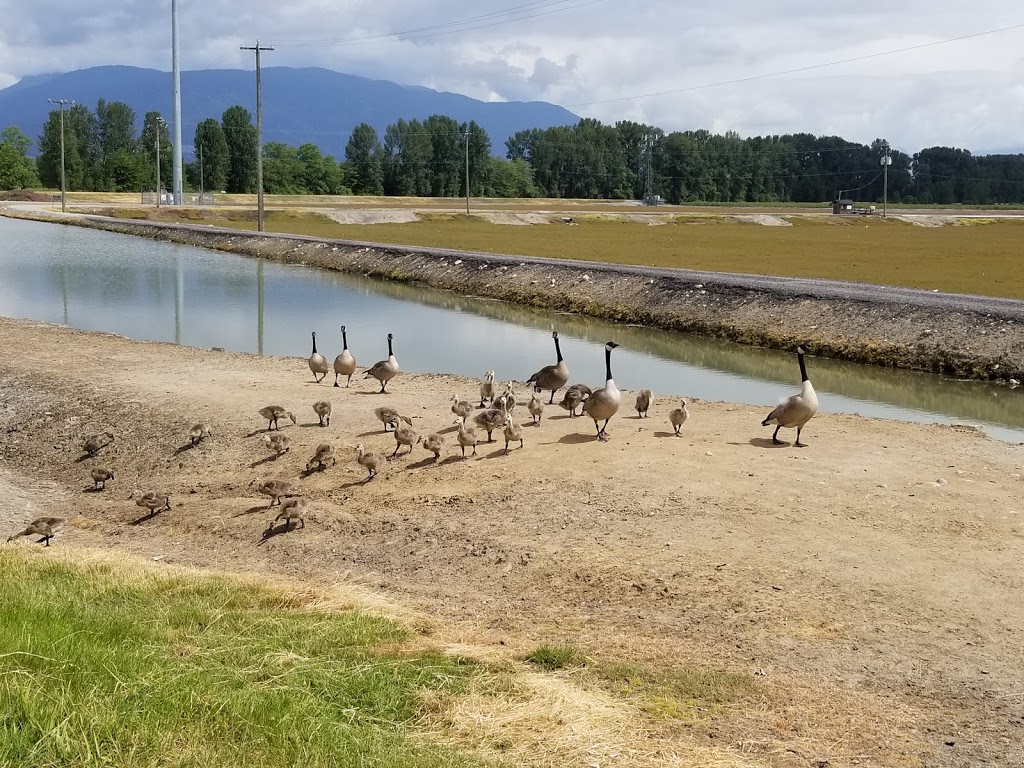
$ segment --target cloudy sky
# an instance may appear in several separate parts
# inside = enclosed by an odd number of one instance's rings
[[[728,0],[695,4],[668,0],[628,3],[618,0],[292,0],[178,0],[184,69],[252,67],[252,55],[237,50],[258,38],[277,49],[265,57],[265,65],[322,66],[349,73],[458,92],[486,100],[546,100],[610,123],[622,118],[649,122],[669,130],[704,128],[750,135],[799,131],[835,135],[866,142],[881,136],[907,152],[938,144],[962,146],[977,152],[1024,149],[1024,27],[938,45],[926,44],[1024,23],[1024,5],[1018,0],[922,0],[833,2]],[[26,75],[117,63],[170,70],[170,0],[0,0],[0,88]],[[918,49],[776,76],[762,76],[922,45]]]

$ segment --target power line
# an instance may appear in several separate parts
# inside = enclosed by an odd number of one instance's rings
[[[842,64],[851,63],[932,47],[998,33],[1024,28],[1024,23],[1013,25],[931,42],[880,52],[774,72],[670,90],[581,103],[562,105],[568,108],[585,107],[682,93],[717,87],[744,83],[835,66]]]

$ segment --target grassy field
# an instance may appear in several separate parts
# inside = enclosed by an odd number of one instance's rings
[[[792,227],[765,227],[724,216],[681,216],[660,227],[616,218],[582,215],[577,226],[552,225],[512,226],[493,224],[481,219],[436,213],[412,223],[363,225],[338,223],[324,215],[307,212],[271,210],[266,217],[267,230],[324,237],[618,263],[744,273],[815,277],[1024,299],[1024,219],[965,219],[960,226],[919,227],[902,221],[876,218],[792,217]],[[159,220],[204,223],[255,230],[255,215],[250,211],[160,210]],[[154,218],[156,210],[141,209],[112,209],[106,213],[127,218]]]
[[[453,657],[404,649],[407,634],[393,622],[355,611],[327,612],[308,609],[298,597],[224,578],[130,569],[101,562],[84,566],[36,552],[30,555],[8,547],[0,557],[0,765],[49,766],[392,766],[458,766],[475,764],[471,759],[415,736],[422,692],[456,692],[475,673],[472,665]]]

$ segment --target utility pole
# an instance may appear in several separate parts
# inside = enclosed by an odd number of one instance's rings
[[[240,50],[247,50],[255,52],[256,78],[256,107],[257,147],[257,175],[258,231],[264,231],[264,205],[262,151],[262,112],[261,89],[261,74],[260,55],[261,51],[274,51],[273,47],[261,47],[257,38],[255,47],[240,46]]]
[[[61,208],[62,212],[66,212],[66,192],[65,169],[65,145],[64,122],[64,105],[74,105],[74,100],[58,99],[59,100],[48,99],[48,103],[60,105],[60,142],[61,160],[60,164],[61,172]]]
[[[155,142],[156,162],[156,207],[159,208],[161,203],[161,190],[160,167],[160,127],[166,124],[162,118],[157,117],[155,121],[155,132],[156,138]]]
[[[200,206],[204,205],[204,187],[203,164],[202,146],[200,143],[198,150],[200,170],[199,182],[200,190],[199,202]]]
[[[888,185],[887,180],[888,172],[888,168],[892,163],[892,159],[889,153],[889,147],[886,142],[883,146],[883,155],[879,163],[883,166],[883,218],[887,218],[887,197]]]
[[[181,90],[179,56],[179,44],[177,0],[171,0],[172,32],[172,86],[173,114],[172,155],[173,159],[172,172],[172,196],[174,205],[181,205],[183,201],[183,180],[182,139]]]
[[[467,218],[470,218],[470,187],[469,164],[469,150],[470,130],[468,122],[465,134],[465,182],[466,204],[466,214]]]

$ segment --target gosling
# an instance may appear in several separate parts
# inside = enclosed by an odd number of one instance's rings
[[[519,440],[521,450],[524,444],[522,428],[520,424],[509,418],[504,427],[505,449],[504,453],[507,455],[509,448],[509,443]]]
[[[358,444],[356,448],[357,463],[364,467],[368,470],[368,474],[367,481],[373,479],[377,474],[381,466],[383,466],[383,460],[379,455],[374,452],[365,450],[363,444]]]
[[[257,490],[260,494],[268,496],[271,500],[268,509],[272,507],[276,504],[280,505],[282,498],[295,495],[295,486],[289,481],[281,479],[270,479],[263,481],[257,481]]]
[[[312,408],[319,418],[319,424],[321,427],[325,426],[329,426],[332,409],[332,405],[330,401],[321,400],[313,404]]]
[[[484,380],[481,384],[480,393],[481,397],[479,407],[485,407],[485,400],[489,400],[492,404],[496,394],[495,372],[491,370],[486,371]]]
[[[477,447],[478,439],[475,430],[466,426],[465,422],[456,419],[454,423],[458,426],[458,441],[461,447],[463,459],[466,455],[465,451],[467,447],[472,447],[473,451],[472,455],[477,456]]]
[[[12,541],[23,536],[43,536],[35,543],[42,543],[47,547],[57,531],[63,526],[66,521],[64,518],[54,517],[43,517],[33,520],[24,530],[9,537],[6,541]]]
[[[434,453],[435,458],[435,462],[439,460],[440,456],[445,444],[445,438],[441,435],[436,433],[432,433],[425,438],[421,435],[416,442],[422,442],[425,449]]]
[[[675,409],[670,412],[669,417],[671,424],[673,425],[676,436],[680,436],[680,431],[683,426],[690,416],[687,408],[687,404],[685,400],[682,400],[680,408]]]
[[[636,399],[635,408],[638,413],[638,418],[643,418],[647,417],[647,413],[652,402],[653,394],[650,389],[643,389],[638,394]]]
[[[410,455],[412,452],[412,446],[417,443],[417,433],[411,427],[402,425],[396,428],[393,433],[396,441],[395,451],[391,454],[390,458],[395,459],[402,446],[408,446]]]
[[[149,509],[149,516],[153,516],[159,512],[171,510],[169,495],[150,490],[145,493],[136,500],[136,505],[140,507]]]
[[[278,433],[276,434],[264,434],[264,441],[268,449],[278,457],[286,453],[290,450],[290,438],[283,434]]]
[[[335,449],[331,444],[326,443],[318,445],[313,456],[306,465],[306,472],[309,473],[315,468],[319,471],[324,471],[329,460],[334,467],[336,463]]]
[[[480,427],[486,431],[488,436],[488,443],[493,442],[492,433],[494,430],[504,426],[508,419],[505,411],[495,408],[490,408],[474,416],[474,422]]]
[[[100,450],[114,441],[114,435],[109,432],[105,432],[87,436],[83,441],[83,449],[88,456],[92,457],[96,455]]]
[[[471,402],[462,400],[458,394],[453,394],[451,399],[453,403],[451,410],[454,415],[458,417],[464,422],[467,417],[472,413],[474,407]]]
[[[400,420],[411,426],[412,422],[411,418],[401,415],[396,409],[385,406],[375,408],[374,412],[377,417],[384,425],[384,431],[389,432],[388,427],[391,427],[397,430]]]
[[[544,408],[544,404],[536,392],[534,392],[527,406],[527,408],[532,418],[532,423],[539,426]]]
[[[259,414],[268,420],[268,426],[267,431],[274,429],[279,429],[278,420],[288,417],[294,425],[296,422],[296,417],[289,411],[278,405],[269,405],[259,410]]]
[[[282,502],[280,511],[268,528],[268,532],[273,528],[274,524],[283,519],[285,523],[286,530],[291,530],[296,519],[300,524],[299,528],[305,528],[304,515],[309,513],[311,506],[309,500],[303,497],[296,498],[290,498]]]
[[[193,425],[189,432],[189,436],[191,444],[193,447],[206,438],[212,436],[212,431],[208,424],[202,423],[198,423]]]
[[[114,473],[106,468],[96,468],[90,471],[90,475],[94,482],[94,490],[105,490],[105,481],[114,479]]]

